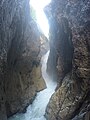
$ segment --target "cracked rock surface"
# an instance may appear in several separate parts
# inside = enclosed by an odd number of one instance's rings
[[[90,0],[72,0],[74,1],[68,0],[52,0],[51,4],[46,7],[45,10],[47,16],[49,16],[50,27],[51,37],[50,35],[51,45],[50,53],[51,52],[49,56],[48,63],[52,60],[52,51],[54,51],[56,58],[54,57],[53,65],[54,64],[55,65],[54,70],[56,70],[58,74],[57,73],[58,86],[56,91],[52,96],[46,110],[46,116],[47,120],[89,120],[90,118]],[[49,66],[48,71],[51,70]],[[50,13],[50,9],[51,11],[51,16]]]
[[[0,0],[0,120],[7,120],[7,116],[8,117],[17,112],[25,112],[25,108],[32,102],[37,91],[39,91],[45,88],[45,83],[43,79],[42,79],[40,67],[40,59],[39,55],[40,51],[40,34],[39,34],[37,26],[31,18],[30,14],[29,1],[30,0]]]

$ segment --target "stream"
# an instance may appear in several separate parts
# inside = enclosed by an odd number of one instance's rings
[[[46,118],[44,116],[46,108],[47,105],[51,96],[55,91],[55,89],[57,85],[57,83],[51,79],[50,78],[46,72],[47,65],[47,61],[49,53],[49,51],[42,57],[41,62],[42,66],[41,71],[42,69],[42,75],[46,83],[47,88],[37,93],[36,97],[32,104],[29,105],[27,109],[26,113],[18,113],[9,118],[8,120],[46,120]]]

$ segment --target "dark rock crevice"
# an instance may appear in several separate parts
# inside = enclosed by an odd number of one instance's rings
[[[63,17],[62,17],[61,21],[57,21],[59,20],[54,17],[56,16],[52,17],[49,19],[50,27],[50,52],[47,65],[48,66],[47,71],[51,76],[51,74],[54,75],[55,73],[59,76],[58,77],[57,79],[59,79],[58,82],[61,83],[61,81],[67,73],[69,73],[72,69],[72,68],[73,51],[74,51],[72,40],[72,32],[69,26],[69,24],[67,18]],[[53,79],[55,79],[54,77]]]

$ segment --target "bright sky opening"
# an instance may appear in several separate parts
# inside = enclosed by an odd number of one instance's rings
[[[39,25],[44,34],[48,39],[49,36],[49,26],[48,21],[45,14],[43,10],[46,5],[47,5],[52,1],[50,0],[30,0],[30,3],[32,6],[36,11],[37,22]]]

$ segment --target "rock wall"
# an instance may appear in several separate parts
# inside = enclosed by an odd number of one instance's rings
[[[89,120],[90,118],[90,67],[90,0],[71,0],[73,1],[67,0],[52,0],[51,4],[45,8],[46,13],[49,19],[51,35],[50,36],[51,43],[50,44],[51,46],[50,53],[48,61],[48,72],[52,68],[53,68],[55,72],[57,70],[58,81],[59,83],[56,91],[52,96],[46,110],[46,116],[47,120]],[[52,62],[51,66],[49,63]],[[53,63],[52,61],[53,58]]]
[[[71,68],[72,68],[72,64],[73,50],[72,38],[71,34],[71,30],[69,26],[68,20],[64,17],[62,17],[61,21],[58,21],[55,16],[56,15],[53,15],[49,18],[50,30],[50,53],[48,61],[48,66],[47,71],[51,76],[52,74],[52,78],[55,79],[63,79],[63,77],[64,77],[66,73],[70,72]],[[56,75],[55,74],[58,72],[58,74]],[[59,75],[58,78],[56,76]],[[52,14],[52,12],[50,13]],[[58,68],[58,71],[57,70]]]
[[[47,38],[44,34],[41,33],[40,38],[41,47],[39,48],[41,48],[40,51],[40,56],[42,56],[46,54],[49,50],[50,49],[49,46],[49,42]]]
[[[30,16],[29,0],[0,0],[0,120],[5,120],[11,115],[17,112],[24,112],[26,107],[32,102],[37,91],[39,91],[45,88],[45,84],[42,78],[40,68],[40,59],[39,55],[40,49],[40,34],[39,34],[37,26],[33,21]]]

